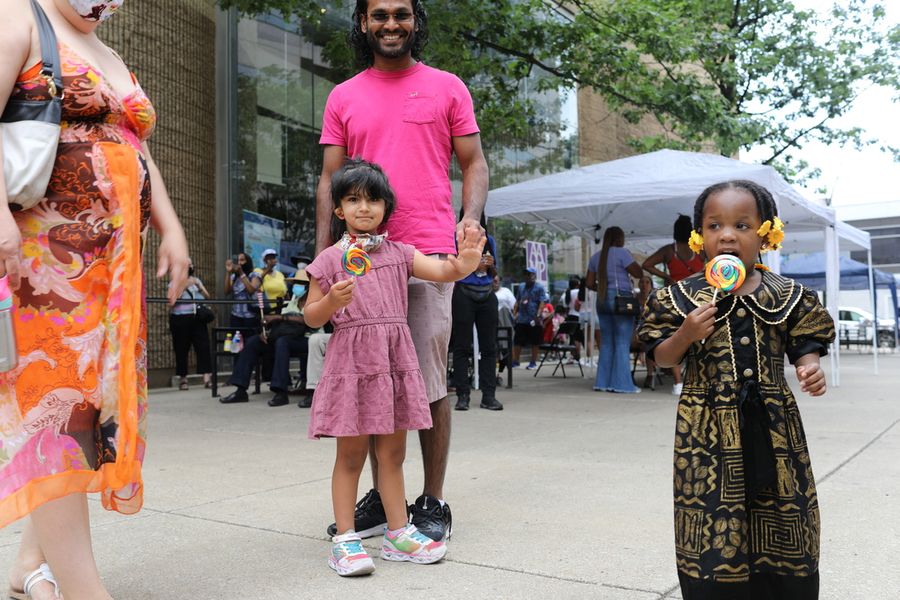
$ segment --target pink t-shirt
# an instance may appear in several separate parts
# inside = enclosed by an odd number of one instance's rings
[[[472,99],[464,83],[455,75],[418,63],[408,69],[388,72],[370,68],[334,88],[326,103],[320,144],[343,146],[348,157],[359,157],[378,164],[383,168],[396,195],[397,205],[387,225],[391,240],[410,244],[423,253],[456,253],[454,239],[456,216],[453,209],[449,170],[453,151],[452,138],[480,132],[475,119]]]

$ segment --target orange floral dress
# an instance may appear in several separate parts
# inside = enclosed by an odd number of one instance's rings
[[[43,503],[71,493],[101,492],[104,507],[124,513],[136,513],[142,505],[141,466],[144,454],[147,399],[146,362],[146,325],[141,257],[151,205],[150,178],[141,145],[155,126],[155,111],[135,80],[135,91],[120,99],[100,71],[60,43],[64,90],[61,133],[56,161],[46,198],[33,208],[14,213],[22,235],[21,287],[14,293],[18,365],[14,370],[0,375],[0,528],[26,515]],[[21,76],[13,90],[13,98],[46,99],[50,91],[37,66]]]

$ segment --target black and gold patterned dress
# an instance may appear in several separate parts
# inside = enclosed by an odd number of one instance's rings
[[[793,363],[807,353],[825,354],[834,337],[834,323],[814,292],[791,280],[763,270],[761,284],[751,295],[718,297],[715,331],[702,343],[693,343],[685,358],[684,385],[678,406],[674,454],[674,514],[677,564],[684,600],[713,599],[817,598],[820,523],[816,490],[799,409],[784,376],[784,354]],[[649,351],[675,333],[691,310],[711,300],[712,290],[700,273],[656,292],[647,301],[638,335]]]

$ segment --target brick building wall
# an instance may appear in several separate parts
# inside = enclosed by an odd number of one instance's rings
[[[158,114],[158,126],[149,141],[151,153],[160,170],[186,233],[196,273],[214,295],[221,285],[217,278],[221,270],[215,263],[215,166],[216,144],[215,115],[216,98],[215,89],[215,8],[213,0],[156,0],[127,2],[116,15],[97,30],[107,44],[118,52],[133,71],[153,102]],[[168,325],[168,309],[164,305],[152,304],[148,306],[149,329],[148,334],[150,386],[166,385],[175,368]],[[155,276],[159,236],[151,230],[144,261],[148,297],[163,297],[168,280],[157,280]]]

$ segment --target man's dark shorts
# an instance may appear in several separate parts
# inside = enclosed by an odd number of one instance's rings
[[[538,325],[533,325],[518,323],[515,326],[515,339],[514,344],[518,346],[535,346],[543,343],[543,328]]]

